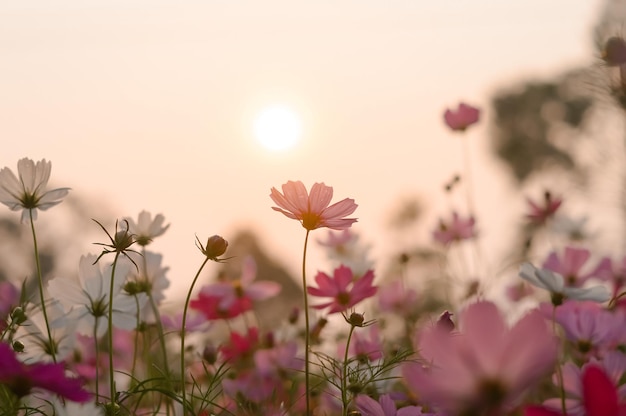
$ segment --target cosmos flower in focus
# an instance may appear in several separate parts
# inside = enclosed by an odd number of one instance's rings
[[[280,207],[271,207],[276,211],[280,212],[290,218],[299,220],[304,228],[310,231],[318,228],[325,227],[336,230],[346,230],[358,219],[345,217],[353,213],[358,206],[353,199],[347,198],[329,206],[333,195],[333,188],[321,183],[316,183],[312,186],[310,195],[301,181],[289,181],[282,186],[282,193],[275,188],[271,189],[270,197]]]
[[[7,167],[0,169],[0,202],[8,206],[11,210],[16,211],[22,210],[21,222],[23,222],[29,219],[31,214],[34,221],[37,217],[37,209],[46,210],[51,207],[60,203],[62,198],[68,194],[70,188],[59,188],[52,190],[46,191],[46,187],[51,173],[51,163],[44,159],[35,163],[32,159],[24,158],[18,161],[18,177],[16,177],[12,170]]]
[[[453,110],[447,109],[444,114],[444,120],[447,126],[454,131],[464,132],[469,126],[478,122],[480,113],[480,110],[464,103],[460,103],[457,110]]]

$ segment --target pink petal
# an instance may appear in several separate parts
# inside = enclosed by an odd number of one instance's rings
[[[607,416],[618,415],[618,397],[616,388],[614,384],[600,367],[594,365],[590,365],[585,368],[582,375],[583,391],[583,402],[588,416]]]
[[[320,214],[329,205],[333,195],[333,188],[325,185],[324,183],[316,183],[312,186],[309,198],[309,211],[311,212]]]
[[[475,366],[475,371],[482,372],[492,375],[497,373],[499,363],[503,345],[505,341],[505,335],[508,330],[499,310],[493,303],[484,301],[471,304],[461,315],[461,321],[463,332],[466,336],[470,351],[471,357],[476,359]]]

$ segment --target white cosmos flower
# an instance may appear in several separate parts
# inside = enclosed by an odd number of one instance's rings
[[[148,245],[154,238],[164,234],[170,225],[163,225],[165,219],[162,214],[157,214],[153,220],[151,213],[144,210],[139,213],[138,220],[136,223],[132,218],[128,217],[123,219],[128,222],[129,228],[129,232],[133,234],[138,244],[142,246]]]
[[[78,322],[77,331],[83,334],[93,336],[97,321],[96,335],[101,336],[106,332],[108,324],[108,313],[112,272],[112,264],[108,264],[101,268],[100,263],[93,264],[97,256],[91,254],[81,257],[79,265],[79,279],[56,278],[49,281],[48,286],[49,294],[60,302],[70,318]],[[137,308],[142,309],[148,301],[145,293],[139,293],[136,297],[125,294],[122,289],[131,266],[128,262],[118,260],[114,276],[112,324],[119,329],[133,330],[137,324]]]
[[[129,255],[139,268],[131,268],[127,277],[127,281],[124,288],[126,292],[130,294],[141,293],[151,296],[155,304],[158,306],[165,297],[164,290],[168,288],[170,284],[169,279],[165,276],[169,268],[162,266],[163,255],[148,251],[146,251],[141,255],[134,253],[129,253]],[[151,307],[147,307],[143,309],[142,320],[146,322],[154,322],[155,318]]]
[[[103,416],[104,414],[103,407],[95,404],[94,402],[80,403],[72,402],[68,400],[63,403],[58,398],[53,398],[52,401],[55,413],[53,414],[56,416],[82,416],[86,415],[93,416]]]
[[[48,337],[44,316],[42,310],[39,306],[33,308],[27,307],[27,320],[19,326],[14,338],[24,344],[24,352],[19,355],[20,359],[26,363],[37,362],[49,362],[53,361],[53,354],[57,362],[65,360],[74,350],[76,339],[76,322],[67,318],[67,316],[58,301],[53,301],[46,305],[47,316],[49,323],[52,341],[52,346]]]
[[[37,217],[37,209],[45,210],[61,202],[61,199],[68,194],[70,188],[60,188],[48,191],[45,189],[50,176],[51,168],[51,163],[44,159],[35,163],[32,159],[24,158],[18,161],[18,177],[7,167],[0,169],[0,202],[8,206],[11,210],[16,211],[23,210],[21,220],[23,222],[29,219],[31,212],[34,221]]]
[[[556,305],[560,304],[564,299],[587,300],[601,303],[607,301],[611,298],[611,294],[606,287],[601,285],[585,288],[566,286],[563,276],[547,269],[540,269],[527,262],[521,265],[519,276],[526,280],[535,286],[548,290],[551,294],[553,303]]]

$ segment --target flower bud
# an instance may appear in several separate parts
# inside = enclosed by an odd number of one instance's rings
[[[202,355],[202,357],[208,364],[213,365],[217,361],[218,351],[215,347],[215,346],[211,344],[207,344],[204,349]]]
[[[298,307],[294,307],[288,316],[288,322],[293,325],[296,324],[299,318],[300,313],[300,309]]]
[[[228,242],[222,237],[218,235],[214,235],[209,237],[206,244],[204,247],[200,245],[201,252],[207,257],[212,260],[218,260],[219,256],[224,254],[228,246]]]
[[[121,230],[116,232],[114,238],[114,246],[117,251],[123,251],[130,247],[135,241],[132,234],[127,230]]]
[[[13,349],[14,351],[19,353],[23,352],[25,347],[23,343],[19,341],[14,341],[12,344]]]
[[[455,329],[455,325],[453,321],[451,319],[452,314],[448,311],[446,309],[440,316],[436,323],[436,327],[446,332],[451,332]]]
[[[602,59],[610,66],[618,66],[626,64],[626,40],[623,38],[618,36],[614,36],[609,38],[604,45],[602,52]]]
[[[348,321],[352,326],[356,327],[360,327],[364,326],[364,320],[365,322],[364,316],[363,314],[355,313],[357,312],[352,312],[349,317]]]
[[[12,323],[17,324],[15,325],[20,325],[24,322],[25,322],[27,318],[22,307],[15,307],[11,313],[11,317]]]

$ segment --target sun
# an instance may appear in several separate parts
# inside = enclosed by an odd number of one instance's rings
[[[254,133],[256,138],[262,146],[269,150],[276,151],[282,151],[293,147],[300,140],[302,133],[302,124],[299,115],[292,109],[286,106],[276,105],[265,109],[257,115],[254,125]]]

